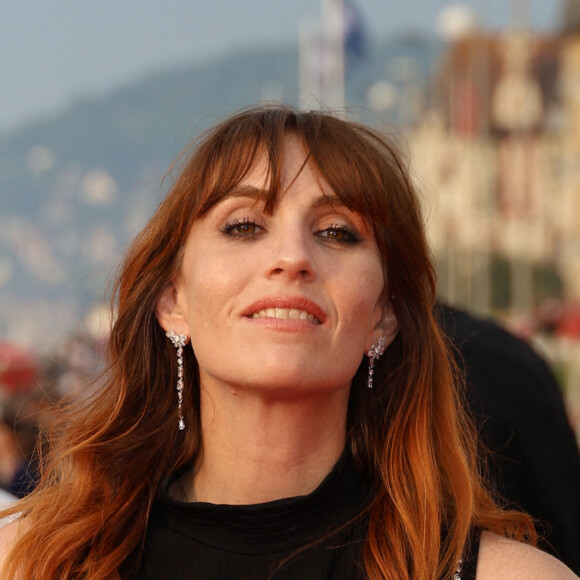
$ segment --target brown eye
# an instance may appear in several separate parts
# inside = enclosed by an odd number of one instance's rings
[[[318,232],[317,235],[322,239],[338,243],[351,244],[359,242],[360,240],[359,236],[349,228],[341,225],[342,226],[332,226]]]
[[[239,234],[246,235],[250,235],[254,234],[256,229],[256,225],[253,223],[243,223],[236,226],[235,231]]]
[[[333,239],[337,241],[343,241],[347,238],[347,234],[344,230],[338,229],[331,229],[327,231],[327,237]]]
[[[261,232],[262,228],[253,221],[247,220],[235,221],[227,223],[219,229],[225,235],[235,238],[250,239],[255,237]]]

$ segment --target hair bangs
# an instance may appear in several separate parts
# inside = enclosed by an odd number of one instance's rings
[[[306,155],[304,165],[311,161],[334,194],[346,207],[362,216],[373,229],[378,241],[384,235],[384,228],[389,224],[392,201],[389,194],[400,189],[401,185],[394,174],[399,173],[394,154],[387,143],[374,131],[355,123],[346,124],[341,119],[325,114],[314,112],[303,113],[288,109],[266,107],[258,111],[243,111],[203,136],[197,143],[192,161],[195,166],[196,183],[193,219],[199,218],[230,193],[261,160],[265,158],[264,195],[261,200],[267,214],[273,211],[281,191],[281,173],[285,141],[288,136],[294,135],[302,142]],[[393,159],[392,165],[385,167],[385,158]]]
[[[240,113],[229,122],[208,133],[198,145],[196,166],[200,169],[197,187],[197,208],[194,219],[202,216],[234,190],[257,164],[265,159],[264,194],[260,200],[264,205],[266,213],[271,213],[275,206],[281,189],[281,172],[284,142],[287,133],[283,119],[270,115],[253,116]]]
[[[372,143],[354,127],[330,126],[336,121],[332,117],[324,119],[317,134],[313,137],[307,133],[302,136],[309,156],[322,177],[345,206],[359,214],[371,225],[375,228],[375,236],[378,232],[376,228],[386,227],[389,223],[390,205],[388,194],[389,189],[388,185],[389,175],[383,170],[384,158],[379,158],[376,145]]]

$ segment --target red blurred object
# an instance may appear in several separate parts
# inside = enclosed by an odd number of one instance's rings
[[[36,385],[36,381],[40,373],[40,369],[34,356],[28,351],[23,348],[4,341],[0,341],[0,388],[11,394],[15,394],[31,390]]]
[[[580,338],[580,306],[576,306],[565,309],[564,310],[559,320],[555,330],[557,335],[572,338]]]
[[[534,313],[533,317],[530,322],[532,326],[532,331],[542,331],[558,337],[562,337],[575,340],[580,338],[580,303],[571,301],[565,302],[552,298],[548,298],[541,303]]]

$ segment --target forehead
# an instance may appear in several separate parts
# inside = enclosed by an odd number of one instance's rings
[[[196,196],[197,211],[193,213],[193,220],[198,219],[223,199],[231,195],[243,185],[251,185],[259,188],[263,192],[260,198],[266,213],[272,213],[278,202],[279,196],[294,182],[315,182],[319,191],[337,200],[343,206],[364,217],[368,223],[377,224],[385,221],[388,213],[387,188],[384,177],[384,163],[365,153],[365,148],[352,143],[331,133],[312,134],[304,130],[294,129],[278,132],[269,132],[263,128],[249,135],[235,132],[226,139],[213,139],[195,164],[201,174]]]
[[[330,187],[314,163],[308,156],[304,143],[294,135],[287,135],[282,142],[278,159],[278,175],[274,172],[271,161],[264,150],[258,152],[249,170],[240,181],[240,185],[246,184],[258,187],[265,191],[274,187],[279,195],[296,183],[315,182],[322,191],[331,192]]]

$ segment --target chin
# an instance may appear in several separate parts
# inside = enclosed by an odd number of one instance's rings
[[[282,394],[286,396],[292,396],[323,394],[329,394],[341,390],[350,388],[352,377],[348,376],[335,376],[329,377],[327,373],[314,374],[310,373],[305,373],[304,367],[292,371],[286,367],[268,375],[263,375],[259,378],[254,377],[251,388],[258,389],[262,389],[266,392]]]

